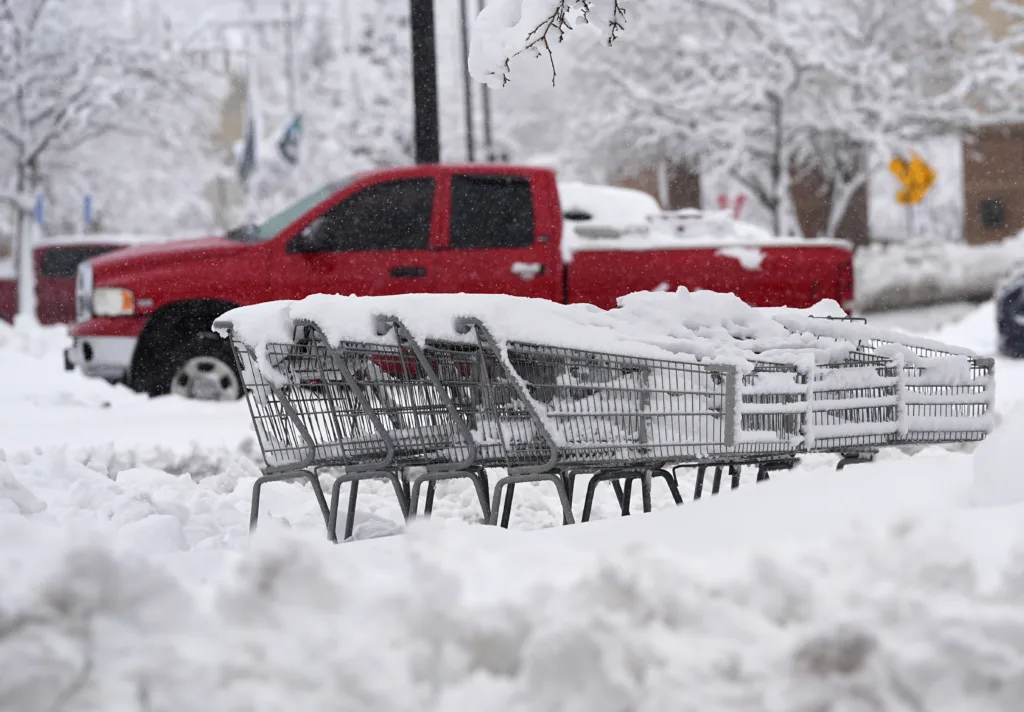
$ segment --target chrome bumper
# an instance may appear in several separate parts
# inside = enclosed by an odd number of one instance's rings
[[[65,367],[69,370],[77,366],[87,376],[98,377],[113,381],[125,380],[129,370],[137,341],[137,337],[107,336],[75,338],[72,346],[65,351]]]

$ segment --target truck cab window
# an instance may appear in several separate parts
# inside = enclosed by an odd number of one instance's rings
[[[426,250],[429,246],[435,184],[431,178],[417,178],[374,184],[345,199],[323,215],[323,221],[318,229],[319,239],[325,251]]]
[[[226,236],[230,240],[249,243],[259,243],[271,240],[276,237],[289,226],[309,211],[354,181],[359,176],[351,176],[343,180],[332,182],[319,190],[303,198],[259,225],[251,225],[241,226],[229,231]]]
[[[534,241],[534,216],[531,186],[527,179],[515,176],[457,175],[452,180],[451,246],[455,248],[520,248],[533,246]]]

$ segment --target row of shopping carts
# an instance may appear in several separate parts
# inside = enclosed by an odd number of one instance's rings
[[[399,319],[381,314],[376,319],[377,339],[330,342],[315,322],[294,320],[292,338],[256,347],[240,338],[228,321],[215,325],[231,339],[266,468],[253,489],[250,523],[257,526],[262,485],[270,481],[306,479],[312,487],[332,541],[337,540],[341,487],[350,483],[342,537],[352,536],[360,481],[389,480],[404,516],[415,517],[426,486],[425,513],[431,512],[437,481],[464,478],[473,483],[484,522],[508,527],[516,484],[547,481],[559,495],[564,523],[574,523],[573,492],[577,476],[590,476],[580,518],[590,519],[598,484],[611,482],[624,514],[629,512],[634,483],[639,483],[644,511],[650,511],[652,483],[663,480],[677,504],[682,502],[677,471],[685,466],[698,469],[694,497],[701,498],[708,470],[713,471],[712,492],[718,492],[725,472],[736,488],[742,467],[756,466],[758,482],[775,470],[790,468],[802,454],[828,452],[842,455],[840,466],[868,458],[881,447],[980,440],[989,432],[993,393],[993,360],[973,357],[954,369],[949,362],[965,357],[875,339],[863,341],[836,363],[781,362],[751,355],[749,368],[676,356],[657,359],[495,338],[482,320],[462,317],[453,321],[450,338],[416,339]],[[330,467],[337,475],[329,499],[322,491],[319,474]],[[501,477],[492,486],[488,477],[497,469]]]

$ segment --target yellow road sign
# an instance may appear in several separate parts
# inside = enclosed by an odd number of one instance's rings
[[[915,152],[911,151],[911,159],[909,160],[900,156],[894,157],[889,166],[891,171],[902,184],[903,188],[899,190],[896,197],[898,202],[905,205],[913,205],[921,202],[934,183],[936,176],[935,171]]]

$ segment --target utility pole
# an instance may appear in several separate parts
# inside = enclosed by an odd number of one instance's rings
[[[482,85],[482,102],[484,129],[484,142],[487,161],[492,162],[495,160],[491,125],[491,111],[489,89],[486,85]],[[487,0],[478,0],[478,13],[483,10]]]
[[[259,80],[257,62],[258,53],[253,23],[246,24],[245,42],[246,56],[247,104],[246,141],[248,142],[249,132],[252,131],[254,166],[245,187],[249,220],[256,221],[259,215],[257,182],[259,178],[258,174],[261,167],[259,159],[259,144],[261,124],[259,117],[258,94],[258,86]],[[251,18],[256,16],[256,0],[248,0],[248,8]]]
[[[440,163],[440,148],[438,118],[438,108],[433,0],[410,0],[411,19],[413,92],[415,115],[415,158],[417,163]]]
[[[352,22],[352,17],[348,0],[341,0],[342,28],[343,55],[350,58],[353,51]],[[359,100],[358,85],[357,79],[355,75],[354,65],[350,60],[348,76],[349,89],[353,97],[357,99],[357,105]]]
[[[462,63],[464,86],[466,134],[466,150],[467,160],[471,163],[475,161],[474,122],[473,107],[473,86],[468,68],[469,46],[469,34],[468,30],[469,20],[468,0],[460,0],[462,25],[461,29],[462,51]]]

